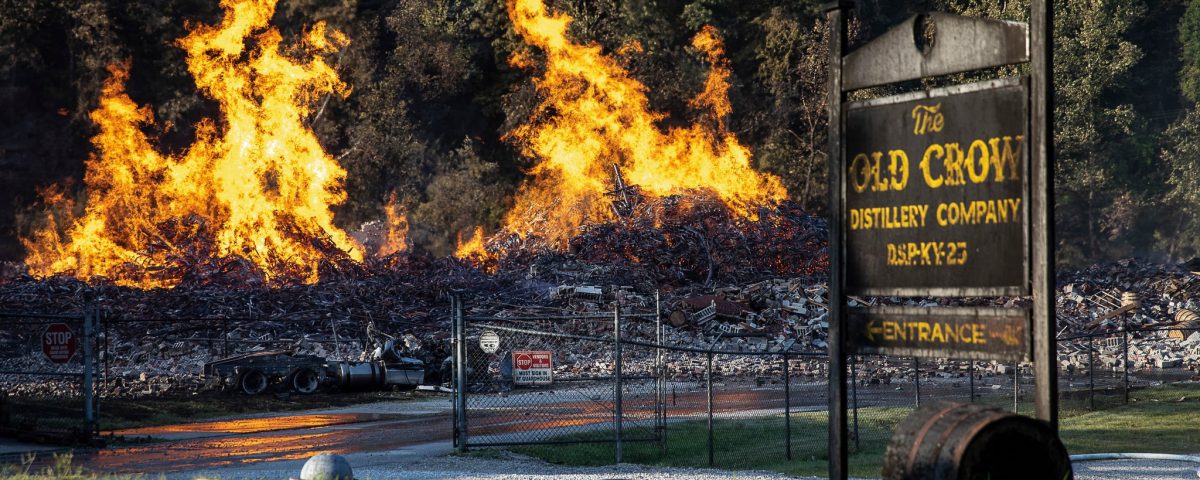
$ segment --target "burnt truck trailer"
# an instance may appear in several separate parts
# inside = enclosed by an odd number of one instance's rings
[[[204,364],[203,374],[212,383],[223,388],[248,395],[255,395],[271,390],[308,394],[321,391],[377,390],[393,388],[415,388],[424,382],[426,364],[420,360],[400,355],[388,347],[372,361],[332,361],[316,355],[301,355],[285,350],[262,351],[227,357]]]

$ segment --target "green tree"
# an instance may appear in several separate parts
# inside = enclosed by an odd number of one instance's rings
[[[1131,90],[1144,57],[1142,50],[1132,39],[1146,15],[1145,0],[1058,0],[1055,4],[1054,42],[1056,227],[1060,261],[1075,263],[1127,255],[1151,242],[1138,236],[1147,229],[1136,228],[1145,218],[1143,207],[1151,203],[1164,189],[1155,174],[1153,147],[1157,132],[1150,130],[1133,103],[1138,100]],[[997,1],[941,0],[943,8],[964,14],[1023,21],[1028,19],[1029,1]]]
[[[1179,259],[1194,257],[1200,253],[1200,187],[1200,160],[1200,117],[1200,112],[1194,109],[1167,130],[1161,155],[1162,160],[1170,167],[1169,184],[1171,189],[1166,196],[1171,212],[1168,225],[1170,234],[1159,237],[1160,245],[1171,257]]]
[[[1182,50],[1181,58],[1183,63],[1180,73],[1180,81],[1183,94],[1193,102],[1200,102],[1200,1],[1189,1],[1184,14],[1179,23],[1179,33]]]
[[[776,7],[754,21],[762,31],[761,41],[755,46],[755,59],[758,63],[755,80],[769,100],[766,108],[758,109],[755,121],[764,132],[757,150],[760,165],[783,179],[792,197],[807,208],[814,209],[823,204],[826,190],[827,164],[826,144],[827,140],[826,88],[827,70],[826,25],[824,21],[781,7]]]

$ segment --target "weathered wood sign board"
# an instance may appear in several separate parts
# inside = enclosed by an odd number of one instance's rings
[[[1034,397],[1037,417],[1057,426],[1057,363],[1054,319],[1052,50],[1050,41],[1053,24],[1051,0],[1030,0],[1029,24],[935,12],[915,15],[847,53],[849,0],[837,0],[825,6],[829,30],[829,82],[828,86],[830,219],[829,382],[829,478],[839,480],[848,478],[847,358],[851,353],[1007,361],[1032,361],[1036,382]],[[1018,308],[877,306],[849,309],[848,295],[895,297],[1028,297]],[[974,71],[994,80],[850,102],[848,93],[890,84],[906,90],[916,80]],[[1027,65],[1028,77],[997,77],[1005,65]]]
[[[1027,90],[1023,79],[1016,78],[848,104],[846,111],[845,205],[843,222],[846,246],[846,288],[848,294],[902,296],[1028,295],[1027,237]]]
[[[848,313],[849,338],[858,353],[882,353],[907,356],[1012,361],[1024,360],[1029,348],[1029,311],[1024,309],[967,307],[963,308],[873,307],[858,309],[851,309]]]

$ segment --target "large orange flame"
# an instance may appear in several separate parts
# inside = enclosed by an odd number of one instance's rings
[[[325,152],[307,123],[313,105],[325,95],[347,95],[349,90],[323,56],[346,46],[349,39],[319,22],[305,33],[294,56],[281,53],[282,35],[269,24],[276,0],[221,0],[224,16],[219,25],[196,25],[177,44],[187,52],[187,65],[200,90],[219,104],[222,117],[199,122],[194,143],[182,154],[159,153],[144,130],[155,126],[150,107],[139,107],[125,91],[129,65],[112,65],[97,109],[90,114],[100,132],[91,140],[97,150],[86,163],[87,204],[79,217],[61,213],[72,206],[60,199],[55,207],[61,215],[23,241],[28,251],[26,263],[35,276],[70,273],[82,280],[104,275],[123,285],[144,287],[173,286],[181,279],[168,276],[122,274],[124,265],[137,264],[142,272],[151,271],[175,254],[177,231],[165,232],[164,225],[201,231],[211,238],[212,256],[236,256],[251,261],[268,281],[284,277],[312,283],[318,279],[318,263],[333,251],[361,261],[360,247],[334,224],[330,207],[344,201],[344,170]]]
[[[543,101],[528,122],[509,133],[508,138],[516,142],[523,154],[539,160],[505,220],[505,230],[522,235],[538,235],[561,246],[574,235],[580,224],[613,219],[614,164],[626,182],[647,195],[664,196],[711,188],[737,215],[755,217],[756,208],[786,198],[786,191],[777,177],[757,172],[751,166],[751,152],[727,129],[723,120],[732,111],[728,97],[730,66],[724,55],[723,44],[715,29],[707,26],[694,38],[692,46],[706,56],[711,68],[702,91],[690,103],[703,117],[686,128],[659,128],[665,115],[651,110],[644,85],[633,78],[627,70],[595,44],[579,44],[568,39],[569,16],[549,12],[542,0],[508,0],[508,12],[518,34],[529,44],[542,50],[546,57],[545,72],[535,83]],[[523,55],[512,58],[513,65],[526,66],[531,61]]]
[[[405,252],[409,249],[408,240],[409,224],[405,210],[397,200],[397,196],[394,192],[390,194],[388,202],[384,207],[386,216],[386,236],[380,246],[376,255],[381,257]]]
[[[488,252],[485,249],[484,241],[485,237],[484,232],[482,227],[476,227],[473,233],[465,242],[460,234],[456,242],[456,249],[454,256],[460,259],[471,260],[482,262],[489,258]]]

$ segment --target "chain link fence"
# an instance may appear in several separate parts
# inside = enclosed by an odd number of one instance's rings
[[[0,313],[0,392],[0,430],[0,434],[21,440],[63,444],[92,444],[99,436],[99,399],[96,383],[98,376],[97,348],[98,316],[94,308],[85,307],[83,312],[60,314]],[[45,389],[27,392],[25,387],[34,384],[54,384],[53,393],[46,393]]]
[[[619,461],[657,465],[669,457],[672,464],[736,469],[786,468],[803,463],[819,468],[828,461],[828,363],[824,351],[783,351],[768,344],[739,351],[721,350],[719,340],[708,346],[665,345],[662,328],[653,317],[613,313],[572,317],[464,318],[460,339],[467,368],[463,408],[456,418],[459,449],[503,445],[538,453],[570,444],[583,458],[572,458],[573,463],[607,464]],[[1034,414],[1034,378],[1031,364],[866,355],[850,357],[848,410],[851,456],[881,458],[896,426],[922,403],[943,400],[990,405],[1028,415]],[[1129,361],[1124,361],[1125,332],[1112,332],[1060,339],[1060,407],[1064,415],[1123,404],[1126,376],[1132,389],[1190,379],[1195,372],[1179,367],[1173,358],[1154,359],[1143,349],[1134,348]],[[514,380],[515,352],[545,352],[553,358],[553,382],[541,385],[519,385]],[[1187,336],[1193,332],[1129,331],[1129,337],[1152,340],[1162,335]],[[499,336],[499,347],[492,353],[481,351],[480,340],[485,331]],[[1091,344],[1091,361],[1083,362]]]

